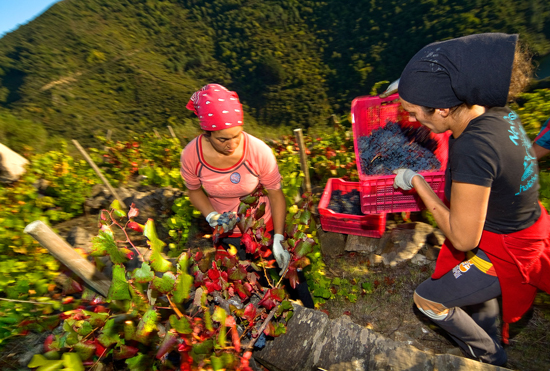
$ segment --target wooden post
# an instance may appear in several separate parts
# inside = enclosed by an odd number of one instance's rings
[[[295,137],[299,147],[301,166],[305,179],[305,188],[306,192],[311,192],[311,186],[309,174],[309,170],[307,160],[307,156],[305,150],[305,146],[302,133],[302,129],[294,129]]]
[[[111,282],[108,277],[98,271],[95,266],[79,254],[66,242],[49,227],[41,221],[38,220],[31,223],[25,227],[24,232],[30,235],[34,238],[45,248],[59,261],[80,277],[89,285],[101,295],[107,298]]]
[[[159,139],[161,139],[161,137],[157,130],[155,129],[153,129],[155,136]]]
[[[177,138],[177,137],[173,129],[170,125],[167,125],[167,127],[170,133],[173,138]]]
[[[108,128],[106,135],[106,137],[105,137],[108,142],[111,139],[112,131],[109,129]],[[104,148],[104,152],[107,152],[109,147],[105,146]]]
[[[126,205],[107,180],[103,175],[100,170],[96,165],[91,158],[87,153],[81,146],[78,141],[73,139],[72,141],[76,147],[80,152],[95,172],[112,194],[114,198],[118,200],[122,208],[127,209]]]

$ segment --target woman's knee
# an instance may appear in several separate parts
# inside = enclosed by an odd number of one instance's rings
[[[413,297],[414,302],[419,310],[431,319],[439,321],[445,320],[449,314],[450,308],[445,307],[443,304],[424,298],[415,291]]]

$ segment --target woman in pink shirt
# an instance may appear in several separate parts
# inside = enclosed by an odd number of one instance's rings
[[[290,255],[282,246],[286,209],[285,199],[281,186],[281,177],[275,157],[270,147],[260,140],[243,131],[243,112],[237,94],[218,84],[209,84],[193,94],[186,107],[199,116],[200,125],[204,133],[192,140],[184,149],[181,156],[181,174],[186,183],[191,203],[199,210],[213,228],[217,225],[217,220],[223,212],[236,212],[240,203],[239,198],[249,194],[261,183],[269,194],[259,202],[266,202],[266,211],[263,218],[269,230],[274,231],[272,252],[282,273],[288,264]],[[241,232],[235,227],[232,235],[222,240],[223,245],[231,244],[237,246],[239,251],[239,258],[244,259],[246,252],[240,244]],[[314,306],[304,281],[295,288],[300,292],[306,292],[305,300],[301,298],[305,306]]]

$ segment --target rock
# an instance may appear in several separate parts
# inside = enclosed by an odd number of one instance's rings
[[[425,254],[426,258],[431,261],[436,261],[438,256],[441,249],[441,248],[442,247],[438,246],[427,245],[426,247]]]
[[[444,234],[438,229],[434,229],[432,233],[428,234],[427,239],[426,239],[429,244],[436,246],[442,246],[446,238]]]
[[[16,181],[26,172],[25,166],[30,162],[22,156],[12,150],[4,145],[0,143],[0,182],[9,183]]]
[[[94,236],[83,228],[78,226],[74,226],[69,232],[65,240],[71,245],[76,248],[80,248],[88,253],[92,252],[91,251],[92,242],[91,241]]]
[[[435,229],[431,225],[420,222],[414,222],[412,223],[407,223],[399,225],[399,226],[391,231],[391,239],[394,245],[395,257],[392,257],[389,265],[394,267],[393,263],[397,264],[409,260],[417,254],[419,250],[425,246],[427,235]]]
[[[391,232],[385,232],[380,239],[378,247],[374,252],[375,254],[380,255],[384,252],[389,252],[393,248],[393,244],[391,240]]]
[[[294,315],[287,325],[287,334],[276,338],[272,341],[268,341],[263,349],[254,352],[254,359],[272,371],[312,370],[314,366],[313,353],[318,345],[324,339],[328,324],[330,322],[328,317],[325,313],[318,311],[309,309],[298,305],[294,305]]]
[[[337,371],[363,370],[422,371],[451,370],[459,371],[476,370],[496,371],[505,369],[472,360],[447,354],[435,354],[423,351],[410,344],[416,341],[406,336],[395,335],[405,341],[394,341],[352,322],[348,316],[343,316],[332,321],[322,312],[294,305],[294,315],[287,325],[287,333],[267,342],[263,349],[254,352],[254,358],[271,371],[317,370],[321,369]]]
[[[378,249],[380,242],[380,238],[375,238],[353,235],[348,235],[345,246],[345,251],[358,252],[366,252],[370,253],[375,251]]]
[[[430,262],[424,255],[420,254],[416,254],[411,260],[411,263],[421,266],[429,264]]]
[[[346,241],[345,235],[338,233],[329,232],[325,232],[320,229],[318,231],[318,235],[323,255],[329,257],[334,257],[341,254],[345,253]]]
[[[383,258],[381,255],[373,254],[375,253],[371,254],[370,253],[369,258],[370,266],[374,266],[379,265],[383,263]]]

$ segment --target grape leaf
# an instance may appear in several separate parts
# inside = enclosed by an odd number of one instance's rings
[[[141,267],[134,270],[132,274],[133,279],[137,282],[140,283],[146,283],[151,281],[154,277],[154,273],[147,262],[143,262]]]
[[[136,330],[135,339],[140,342],[146,345],[150,342],[150,335],[157,327],[157,323],[158,315],[155,309],[151,306],[141,319]]]
[[[127,359],[133,357],[138,353],[139,349],[135,347],[129,346],[124,344],[120,344],[119,348],[114,350],[113,355],[114,360],[118,360]]]
[[[156,359],[160,359],[166,354],[173,350],[175,346],[176,346],[178,341],[178,337],[175,333],[168,331],[165,335],[163,340],[162,341],[156,354]]]
[[[188,299],[189,297],[190,290],[193,284],[194,280],[192,276],[186,273],[180,273],[177,277],[175,290],[173,294],[173,301],[179,304],[183,302],[183,300]]]
[[[64,353],[62,356],[63,364],[66,368],[71,370],[72,371],[84,371],[84,367],[79,355],[76,353],[68,352],[70,353]]]
[[[144,354],[138,353],[138,355],[134,357],[130,358],[125,361],[130,371],[148,371],[150,370],[149,366],[149,362],[150,358]]]
[[[130,292],[131,296],[131,302],[135,309],[139,311],[140,312],[144,312],[148,309],[149,305],[149,302],[147,298],[142,291],[137,288],[135,284],[130,284],[129,287]]]
[[[75,344],[73,348],[79,355],[82,360],[87,360],[91,358],[95,352],[96,348],[95,344],[86,342],[87,343],[80,342],[76,344]]]
[[[121,218],[126,216],[127,215],[119,201],[116,198],[109,207],[114,210],[114,214],[118,217]]]
[[[119,264],[113,265],[113,279],[110,287],[107,298],[107,302],[111,302],[113,300],[126,300],[131,299],[129,290],[129,286],[125,276],[125,267]]]
[[[151,266],[155,271],[160,272],[165,272],[169,270],[172,266],[172,263],[163,257],[159,251],[157,251],[153,250],[153,253],[152,253],[150,258]]]
[[[122,264],[128,260],[127,256],[117,246],[114,240],[113,234],[110,232],[100,231],[98,236],[94,237],[92,241],[92,250],[91,255],[96,256],[109,255],[111,260],[115,264]]]
[[[297,258],[301,258],[305,256],[313,251],[313,247],[315,243],[314,239],[307,238],[306,239],[299,242],[298,243],[294,251],[294,253]]]
[[[190,334],[194,331],[193,330],[190,323],[188,319],[184,316],[178,319],[176,315],[170,315],[169,320],[171,328],[175,329],[178,333],[185,334]]]
[[[171,292],[175,286],[176,278],[172,272],[167,272],[161,277],[163,278],[155,277],[154,278],[152,283],[152,287],[161,293],[164,294]]]
[[[106,323],[97,339],[102,346],[107,347],[120,341],[120,337],[117,330],[117,325],[113,319],[109,319]]]

